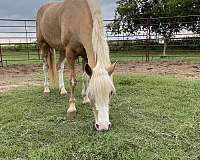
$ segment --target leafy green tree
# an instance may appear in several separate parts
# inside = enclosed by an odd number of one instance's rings
[[[184,24],[185,28],[189,31],[191,31],[197,34],[200,34],[200,15],[199,17],[200,13],[200,1],[198,0],[184,0],[179,3],[181,3],[181,7],[182,9],[180,11],[181,15],[197,15],[195,16],[189,16],[184,18],[184,21],[189,22],[193,22],[191,23],[186,23]]]
[[[136,33],[139,29],[143,28],[148,29],[148,22],[151,27],[151,32],[162,35],[164,43],[163,55],[165,56],[167,45],[170,41],[170,39],[173,35],[173,34],[178,32],[185,28],[192,31],[195,31],[194,28],[197,29],[197,24],[186,23],[182,23],[184,20],[189,22],[190,18],[183,18],[179,19],[174,16],[180,16],[194,14],[199,14],[199,0],[119,0],[115,3],[117,3],[117,7],[115,13],[115,21],[107,26],[112,32],[120,34],[121,33],[125,33],[132,34]],[[157,18],[159,17],[173,17],[171,18]],[[150,22],[147,20],[150,19]]]

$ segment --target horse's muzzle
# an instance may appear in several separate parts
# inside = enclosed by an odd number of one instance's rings
[[[111,124],[110,122],[107,126],[107,124],[95,124],[95,127],[97,131],[106,131],[110,130],[112,125]]]

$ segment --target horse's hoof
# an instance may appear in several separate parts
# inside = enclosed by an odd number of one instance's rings
[[[50,90],[48,89],[46,90],[44,90],[44,95],[47,96],[50,94]]]
[[[90,101],[89,100],[85,100],[81,103],[85,105],[87,104],[90,104]]]
[[[44,95],[47,96],[51,93],[49,92],[44,92]]]
[[[67,96],[67,92],[60,92],[60,95],[63,96]]]
[[[44,94],[45,96],[49,95],[50,91],[51,90],[47,87],[45,87],[44,90]]]
[[[75,109],[74,111],[70,111],[70,113],[68,110],[67,115],[67,120],[75,120],[77,111]]]
[[[67,96],[67,92],[65,93],[60,93],[61,96]]]
[[[66,89],[61,89],[60,94],[62,96],[66,96],[67,94],[67,93]]]
[[[81,103],[85,105],[86,104],[90,104],[90,102],[89,98],[84,98],[83,102]]]

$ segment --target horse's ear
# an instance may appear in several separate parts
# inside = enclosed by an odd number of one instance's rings
[[[85,65],[85,71],[87,74],[87,75],[91,77],[92,75],[92,70],[88,63]]]
[[[113,73],[116,67],[117,61],[116,62],[110,65],[111,66],[107,68],[108,74],[111,76]]]

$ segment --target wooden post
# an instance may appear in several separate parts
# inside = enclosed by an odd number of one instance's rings
[[[3,66],[3,59],[2,52],[1,43],[0,46],[0,62],[2,68]]]

